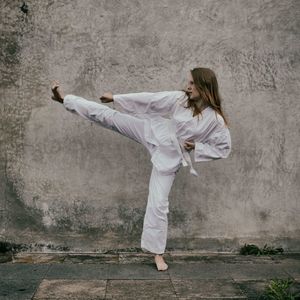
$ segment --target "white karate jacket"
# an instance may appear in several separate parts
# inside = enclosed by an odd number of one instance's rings
[[[167,174],[171,172],[177,171],[180,165],[186,166],[189,165],[191,174],[198,176],[198,174],[193,167],[190,154],[183,146],[184,141],[189,140],[195,143],[194,156],[194,161],[198,162],[218,159],[227,158],[231,150],[231,138],[229,130],[225,125],[224,119],[210,107],[205,108],[201,115],[193,117],[193,113],[191,109],[185,107],[188,97],[184,91],[165,91],[152,93],[147,92],[124,94],[117,94],[113,96],[114,102],[119,104],[124,112],[135,116],[141,118],[150,120],[145,123],[145,131],[147,141],[157,146],[151,158],[152,162],[159,171]]]

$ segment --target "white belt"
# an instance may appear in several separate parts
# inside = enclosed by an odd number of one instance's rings
[[[190,173],[195,176],[199,176],[199,175],[193,167],[190,155],[189,154],[184,147],[178,140],[175,133],[175,126],[173,120],[171,119],[172,120],[168,120],[168,122],[170,137],[176,148],[179,154],[181,155],[182,159],[182,164],[184,167],[189,166],[190,166]]]

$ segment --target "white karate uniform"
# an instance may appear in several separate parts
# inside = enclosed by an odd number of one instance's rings
[[[169,205],[168,196],[176,174],[181,166],[190,166],[190,173],[196,176],[199,176],[192,164],[190,153],[183,148],[184,141],[188,140],[195,142],[194,157],[195,162],[206,161],[228,157],[231,150],[231,139],[229,129],[225,126],[223,118],[210,107],[205,108],[199,118],[193,116],[192,110],[184,107],[188,98],[184,91],[165,91],[153,93],[144,92],[140,93],[118,94],[113,96],[114,102],[122,107],[123,113],[112,109],[107,106],[72,95],[66,95],[64,99],[64,105],[66,109],[102,126],[115,131],[134,140],[139,143],[143,144],[150,153],[153,166],[149,186],[149,193],[141,240],[141,249],[161,255],[165,251],[167,236]]]

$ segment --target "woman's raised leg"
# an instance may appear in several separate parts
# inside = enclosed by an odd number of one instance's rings
[[[136,117],[117,111],[105,105],[95,102],[87,100],[83,98],[71,95],[67,95],[64,100],[64,105],[67,110],[77,114],[84,118],[96,123],[101,126],[105,128],[110,129],[139,143],[145,146],[150,153],[155,146],[147,141],[146,136],[145,129],[147,120],[140,119]]]
[[[53,81],[52,88],[53,95],[52,99],[62,103],[67,110],[78,115],[103,127],[117,132],[145,146],[150,153],[151,153],[155,146],[147,141],[145,129],[147,120],[141,119],[115,110],[105,105],[73,95],[66,95],[66,97],[60,89],[58,81]]]

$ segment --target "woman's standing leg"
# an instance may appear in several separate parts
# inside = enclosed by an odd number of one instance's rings
[[[176,174],[175,172],[168,175],[160,173],[153,165],[149,186],[149,192],[147,205],[144,219],[143,230],[141,241],[141,248],[144,250],[149,251],[156,254],[163,254],[165,250],[166,246],[167,238],[168,222],[169,204],[168,197]],[[167,268],[167,266],[161,258],[162,262],[161,269],[162,270]],[[155,260],[158,267],[157,259]]]

